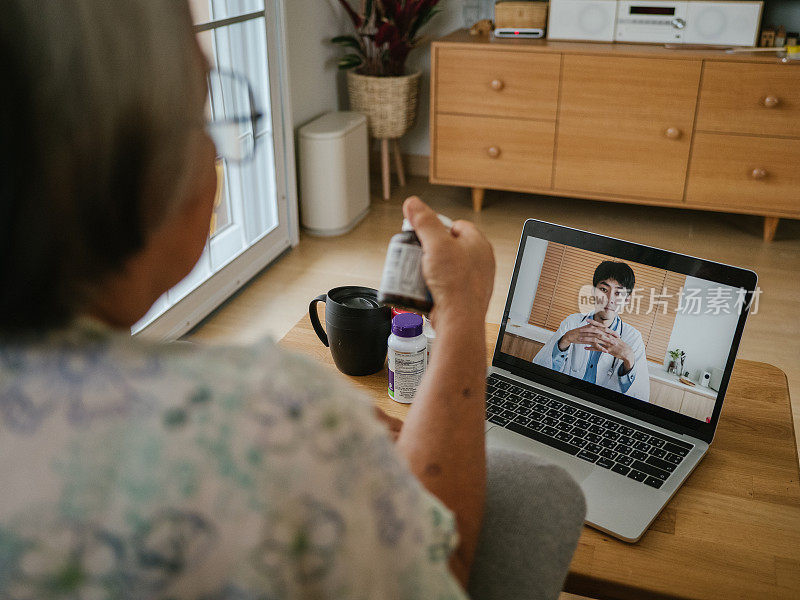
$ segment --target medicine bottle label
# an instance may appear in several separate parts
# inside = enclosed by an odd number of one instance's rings
[[[416,244],[396,243],[390,243],[380,285],[380,292],[385,295],[392,295],[409,297],[424,302],[430,300],[422,275],[421,263],[422,259],[422,247]]]
[[[427,348],[414,352],[403,352],[394,350],[390,348],[388,354],[388,389],[389,397],[400,403],[412,403],[427,366]]]

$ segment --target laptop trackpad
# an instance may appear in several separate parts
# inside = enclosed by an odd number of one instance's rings
[[[490,428],[486,434],[486,441],[487,447],[507,449],[522,452],[527,452],[543,458],[562,467],[579,483],[588,477],[596,468],[592,464],[586,463],[560,451],[538,442],[500,427],[495,426]]]

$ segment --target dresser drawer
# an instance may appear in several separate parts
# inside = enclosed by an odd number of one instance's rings
[[[662,60],[653,58],[569,55],[564,57],[554,186],[555,190],[644,198],[650,201],[681,202],[683,197],[702,63],[696,60]]]
[[[551,184],[555,124],[551,122],[449,115],[436,115],[434,137],[434,180],[456,182],[465,185],[503,189],[549,188]]]
[[[526,119],[556,119],[560,63],[560,54],[534,54],[526,52],[491,51],[450,48],[435,48],[435,110],[439,112],[521,118]]]
[[[767,138],[697,132],[695,136],[689,172],[686,200],[687,204],[760,214],[767,214],[771,212],[800,214],[800,171],[797,161],[800,156],[800,140]]]
[[[704,66],[697,120],[697,130],[756,134],[763,135],[800,136],[800,64],[758,64],[713,62],[707,61]]]

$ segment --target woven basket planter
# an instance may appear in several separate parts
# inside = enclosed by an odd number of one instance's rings
[[[416,116],[421,73],[417,72],[410,75],[389,77],[364,76],[348,70],[347,79],[351,110],[367,115],[369,132],[372,137],[380,139],[395,139],[405,134],[412,125]]]

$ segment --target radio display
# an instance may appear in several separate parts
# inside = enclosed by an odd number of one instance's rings
[[[630,6],[630,14],[645,15],[659,15],[674,16],[675,12],[675,7],[643,6]]]

